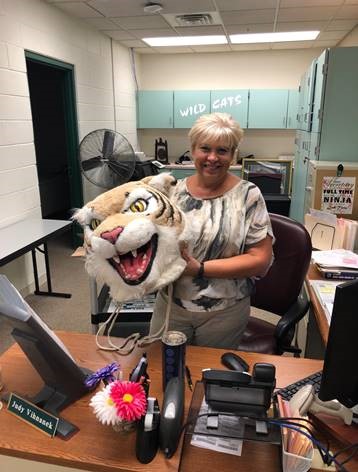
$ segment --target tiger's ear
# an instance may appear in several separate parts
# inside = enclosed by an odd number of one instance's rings
[[[161,173],[154,176],[145,177],[140,181],[150,186],[155,188],[161,192],[168,196],[170,195],[171,191],[176,184],[178,180],[170,173]]]

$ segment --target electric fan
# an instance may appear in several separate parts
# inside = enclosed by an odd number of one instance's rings
[[[134,173],[136,162],[136,158],[135,153],[131,145],[125,137],[119,133],[115,131],[107,129],[98,129],[87,134],[82,140],[79,147],[79,159],[82,172],[87,179],[94,185],[107,189],[113,188],[129,181]]]

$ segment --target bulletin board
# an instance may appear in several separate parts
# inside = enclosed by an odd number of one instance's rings
[[[345,169],[342,175],[338,177],[335,169],[322,169],[316,169],[316,175],[314,199],[314,203],[313,208],[333,213],[340,217],[354,219],[358,219],[358,169]]]

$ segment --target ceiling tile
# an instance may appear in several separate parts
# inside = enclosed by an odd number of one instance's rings
[[[179,0],[181,1],[175,0],[166,0],[162,2],[163,8],[164,9],[160,12],[164,14],[176,13],[174,14],[181,13],[193,13],[211,11],[213,8],[213,2],[210,0]]]
[[[123,40],[119,42],[123,45],[124,45],[129,48],[144,48],[146,45],[147,44],[143,42],[137,39],[138,40]]]
[[[237,45],[239,44],[231,45],[232,50],[235,51],[241,51],[260,50],[269,50],[270,48],[270,43],[262,43],[258,44],[243,44]]]
[[[151,37],[167,37],[178,36],[178,35],[174,30],[167,28],[169,29],[146,29],[130,30],[131,35],[132,35],[138,38]]]
[[[54,4],[59,3],[73,3],[73,0],[45,0],[46,3]]]
[[[337,19],[358,19],[358,5],[348,5],[346,6],[342,6],[337,13],[335,17]]]
[[[322,31],[328,25],[327,21],[304,21],[300,22],[278,22],[276,26],[276,32],[299,31],[311,31],[315,30]]]
[[[275,9],[277,4],[277,0],[239,0],[241,1],[233,0],[216,0],[216,3],[219,10],[224,11],[246,10],[263,9]]]
[[[234,25],[228,25],[226,28],[227,34],[231,34],[260,33],[272,32],[273,30],[273,23],[268,23],[270,24],[256,24]]]
[[[288,42],[272,43],[272,49],[278,50],[281,49],[294,49],[311,48],[313,43],[312,41],[295,41],[291,42]]]
[[[275,13],[275,9],[266,9],[264,10],[249,10],[237,12],[238,11],[232,11],[222,12],[221,16],[225,24],[229,25],[242,24],[265,23],[269,23],[274,21]]]
[[[106,29],[105,34],[117,40],[125,40],[136,39],[132,34],[126,31],[120,30],[107,30]]]
[[[281,0],[280,3],[280,8],[290,7],[313,7],[317,6],[323,8],[327,6],[339,6],[342,4],[342,0]]]
[[[346,34],[346,32],[344,31],[329,31],[320,33],[316,40],[341,40]]]
[[[104,18],[87,18],[83,21],[85,21],[94,27],[100,30],[111,30],[116,29],[117,25],[112,22],[111,20]]]
[[[358,21],[356,20],[332,20],[325,29],[325,30],[329,31],[330,30],[336,30],[334,31],[343,30],[349,31],[351,30],[357,25]]]
[[[131,0],[91,0],[87,2],[87,3],[107,17],[133,16],[137,16],[143,15],[143,8],[144,2],[139,2]]]
[[[143,8],[146,2],[135,0],[91,0],[86,2],[107,17],[141,16],[142,16],[144,12]],[[160,13],[185,13],[204,12],[212,9],[213,5],[211,0],[166,0],[162,2],[163,8]]]
[[[179,34],[183,36],[202,35],[221,35],[225,34],[224,29],[220,26],[199,26],[197,27],[180,27],[176,28],[176,30]]]
[[[305,8],[283,8],[279,10],[278,19],[279,22],[300,21],[327,20],[332,18],[337,10],[337,7],[328,7],[324,8],[314,7],[309,7]]]
[[[81,18],[95,18],[97,17],[102,18],[102,15],[98,12],[86,4],[82,2],[73,2],[71,3],[61,3],[55,4],[58,8],[74,17]]]
[[[122,27],[126,29],[130,29],[153,28],[163,28],[168,27],[167,22],[159,15],[148,15],[146,16],[127,17],[117,18],[113,18],[112,21]]]

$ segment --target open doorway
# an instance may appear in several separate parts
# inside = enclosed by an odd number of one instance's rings
[[[69,219],[73,209],[83,206],[82,183],[77,157],[78,139],[74,86],[73,65],[35,54],[31,52],[26,52],[26,62],[32,114],[34,137],[41,203],[42,217],[50,219]]]

